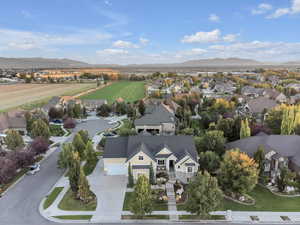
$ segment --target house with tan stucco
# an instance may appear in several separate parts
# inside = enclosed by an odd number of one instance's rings
[[[103,158],[104,164],[104,169],[107,175],[128,175],[128,167],[131,166],[133,176],[135,181],[140,175],[145,175],[149,178],[150,167],[152,166],[155,175],[158,173],[163,172],[171,174],[181,181],[185,183],[189,181],[195,175],[198,170],[199,165],[198,162],[198,156],[195,145],[194,140],[192,136],[151,136],[138,135],[134,136],[112,138],[108,138],[105,145]]]

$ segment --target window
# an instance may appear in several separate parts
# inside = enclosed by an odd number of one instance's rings
[[[192,167],[188,167],[187,169],[188,173],[190,173],[194,170],[193,169]]]
[[[178,166],[178,169],[180,169],[180,166]]]
[[[139,156],[139,160],[143,160],[143,156]]]
[[[157,160],[158,165],[165,165],[165,160]]]

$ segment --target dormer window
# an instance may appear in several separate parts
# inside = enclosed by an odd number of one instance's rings
[[[139,160],[143,160],[143,156],[139,156],[138,158]]]

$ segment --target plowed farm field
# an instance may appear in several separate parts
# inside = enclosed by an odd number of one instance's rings
[[[25,106],[31,104],[40,103],[49,99],[54,96],[69,95],[75,95],[79,93],[96,87],[96,84],[86,83],[80,84],[24,84],[4,85],[0,85],[0,111],[7,111],[5,110],[16,108],[20,106]]]

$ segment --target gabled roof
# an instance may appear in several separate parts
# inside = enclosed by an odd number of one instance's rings
[[[158,105],[154,105],[148,106],[151,107],[150,111],[148,107],[147,113],[144,116],[140,118],[135,120],[135,126],[154,125],[159,125],[163,123],[174,123],[175,121],[175,115],[172,113],[166,108],[161,104]]]
[[[250,100],[248,103],[249,108],[252,113],[262,113],[265,109],[268,110],[274,108],[277,104],[278,103],[274,100],[264,97],[258,97],[258,98]]]
[[[246,138],[225,144],[227,149],[238,148],[242,151],[247,153],[251,158],[257,150],[259,146],[263,146],[265,150],[265,154],[271,151],[275,151],[278,155],[273,157],[278,157],[282,156],[283,157],[290,158],[296,165],[300,167],[300,136],[296,135],[269,135],[265,136],[255,136]]]
[[[147,136],[135,135],[137,136],[122,137],[112,138],[108,138],[105,145],[103,158],[126,158],[128,162],[128,160],[141,151],[148,155],[151,159],[155,160],[156,154],[160,152],[165,144],[169,147],[168,148],[177,159],[181,159],[188,155],[195,161],[197,162],[197,153],[193,137],[191,136]]]

